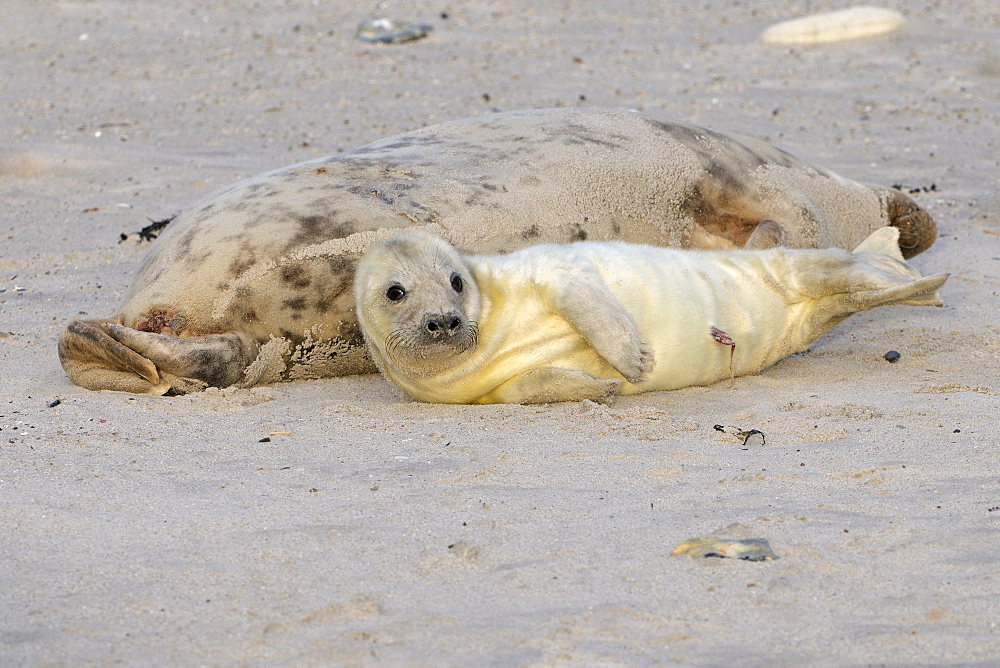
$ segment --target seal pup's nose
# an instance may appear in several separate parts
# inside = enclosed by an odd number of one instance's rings
[[[461,316],[453,311],[445,314],[425,314],[424,319],[424,326],[427,332],[435,337],[443,335],[452,336],[462,328],[463,320]]]

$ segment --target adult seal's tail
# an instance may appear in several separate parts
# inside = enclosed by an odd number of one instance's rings
[[[947,278],[946,273],[924,278],[902,260],[896,228],[886,227],[876,231],[851,252],[839,249],[813,250],[779,248],[760,251],[684,251],[615,242],[536,246],[503,256],[463,256],[444,240],[425,231],[413,230],[371,246],[359,265],[354,290],[361,327],[373,358],[388,378],[417,400],[450,403],[525,403],[607,398],[612,395],[704,385],[737,375],[755,373],[788,355],[803,350],[852,313],[890,304],[941,306],[937,291]]]

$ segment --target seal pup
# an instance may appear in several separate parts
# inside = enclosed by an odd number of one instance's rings
[[[154,394],[180,394],[213,386],[250,386],[284,380],[374,372],[357,325],[351,286],[358,258],[370,242],[406,227],[429,225],[461,249],[482,253],[509,251],[535,244],[614,239],[664,246],[725,249],[770,247],[782,243],[795,247],[853,247],[878,226],[898,226],[905,255],[914,255],[932,244],[936,234],[932,218],[907,196],[892,188],[860,185],[753,138],[658,119],[622,110],[556,109],[504,113],[442,124],[384,139],[353,151],[268,172],[222,189],[178,216],[156,240],[116,313],[109,318],[71,322],[60,339],[59,357],[71,380],[82,387]]]
[[[755,373],[788,355],[803,350],[851,314],[888,304],[942,305],[936,291],[948,277],[947,273],[923,278],[904,262],[898,246],[898,229],[887,227],[876,231],[851,252],[839,249],[813,250],[779,248],[760,251],[685,251],[616,242],[543,245],[500,256],[463,256],[439,236],[416,229],[373,244],[360,262],[354,288],[359,321],[372,356],[385,376],[417,400],[446,403],[526,403],[604,399],[609,396],[710,384],[730,376]]]

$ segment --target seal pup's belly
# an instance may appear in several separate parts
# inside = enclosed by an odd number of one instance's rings
[[[655,366],[641,383],[623,383],[619,393],[626,394],[710,384],[731,376],[752,374],[799,349],[792,324],[801,317],[806,302],[792,293],[775,274],[783,268],[783,250],[721,253],[673,251],[629,244],[606,243],[597,248],[580,247],[576,252],[594,265],[609,290],[633,318],[643,336],[653,345]],[[737,344],[731,355],[729,346],[720,345],[711,336],[712,327],[727,333]]]
[[[441,378],[440,388],[459,386],[462,376],[482,378],[485,386],[495,386],[516,375],[537,368],[572,368],[600,378],[626,379],[561,315],[540,299],[524,299],[524,294],[537,279],[518,270],[531,265],[542,266],[556,253],[593,270],[652,346],[655,364],[643,381],[636,383],[623,382],[618,393],[629,394],[710,384],[733,375],[752,374],[796,350],[797,338],[788,325],[799,317],[802,309],[769,268],[769,263],[781,266],[781,251],[739,254],[675,251],[624,243],[583,243],[566,247],[540,246],[503,258],[495,258],[493,282],[504,286],[508,292],[491,301],[499,307],[490,315],[481,335],[482,356],[489,360],[471,374],[472,364],[459,366]],[[726,332],[739,343],[731,356],[729,347],[716,344],[709,331],[714,327]],[[476,401],[489,404],[493,398],[488,392]]]

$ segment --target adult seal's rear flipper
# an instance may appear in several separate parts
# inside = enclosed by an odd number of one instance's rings
[[[94,321],[71,323],[64,333],[59,345],[60,361],[74,383],[93,390],[112,390],[155,395],[188,393],[211,387],[228,387],[244,380],[244,371],[255,359],[259,351],[259,345],[247,336],[235,333],[189,337],[176,337],[140,331],[113,323]]]
[[[170,383],[160,376],[156,367],[151,361],[119,342],[107,332],[108,323],[97,321],[74,321],[64,331],[59,342],[58,351],[62,366],[73,383],[91,390],[114,390],[140,394],[163,395],[170,389]]]
[[[937,237],[936,225],[930,215],[913,200],[905,194],[893,188],[882,188],[875,186],[871,186],[878,194],[883,203],[888,221],[891,226],[899,230],[898,244],[905,260],[909,259],[926,250],[933,244]]]

